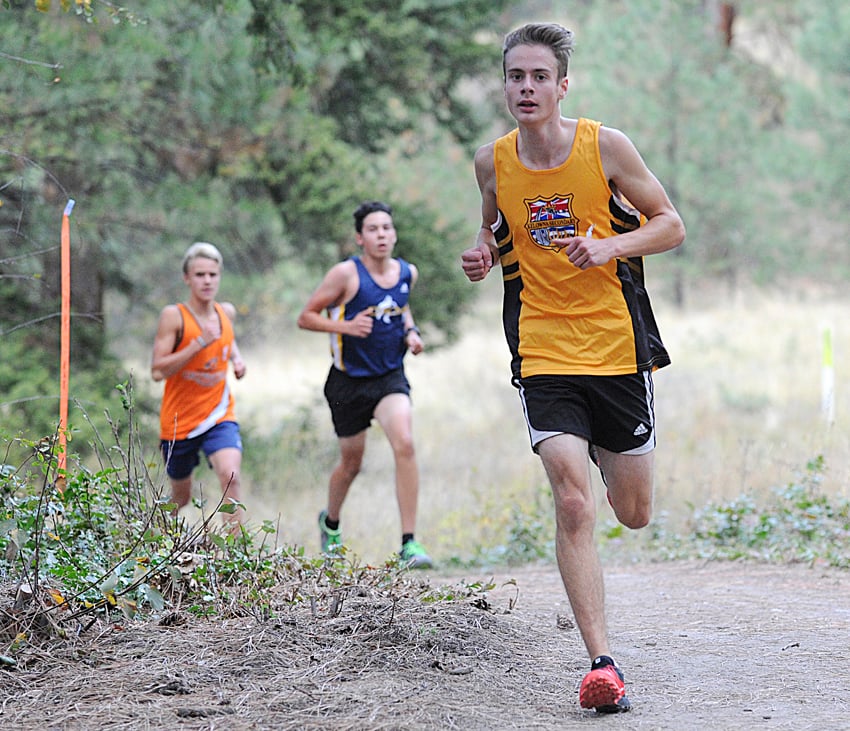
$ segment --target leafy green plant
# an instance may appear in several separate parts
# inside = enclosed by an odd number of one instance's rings
[[[365,566],[348,556],[332,558],[306,555],[303,548],[277,544],[278,527],[268,520],[255,529],[223,532],[212,523],[219,513],[232,512],[237,506],[219,504],[193,526],[175,514],[175,505],[162,497],[140,456],[131,381],[117,386],[127,426],[109,420],[115,443],[109,446],[100,438],[92,447],[98,464],[96,468],[78,463],[59,471],[54,438],[30,443],[22,438],[0,438],[6,457],[12,453],[28,455],[17,468],[5,458],[0,464],[0,582],[14,582],[14,612],[0,630],[1,662],[15,664],[14,655],[33,642],[80,633],[102,618],[114,623],[156,614],[164,621],[183,610],[200,617],[252,616],[261,622],[296,604],[309,603],[314,614],[337,615],[349,597],[372,593],[394,599],[415,596],[431,602],[474,598],[484,590],[471,584],[466,590],[432,592],[427,585],[416,582],[396,557],[380,567]]]
[[[553,561],[555,557],[554,540],[555,535],[554,520],[550,488],[544,484],[540,484],[529,498],[522,501],[518,499],[511,504],[503,530],[490,544],[473,546],[470,555],[450,557],[449,565],[460,567],[468,567],[498,565],[520,565],[540,561]]]
[[[752,559],[776,562],[824,562],[829,565],[846,568],[850,566],[850,503],[847,499],[827,496],[820,490],[825,464],[823,457],[818,456],[808,462],[800,475],[786,486],[774,489],[762,505],[751,495],[743,495],[723,503],[710,503],[694,512],[689,534],[671,534],[660,528],[653,533],[653,550],[666,557],[693,557],[730,560],[737,559]]]

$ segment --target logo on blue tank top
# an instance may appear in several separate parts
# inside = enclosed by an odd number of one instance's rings
[[[385,295],[383,299],[373,308],[373,317],[377,320],[379,320],[386,324],[390,323],[392,317],[402,315],[403,310],[390,295]]]

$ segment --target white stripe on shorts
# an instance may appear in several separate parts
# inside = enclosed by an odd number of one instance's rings
[[[650,370],[642,371],[644,379],[648,411],[650,417],[649,436],[644,444],[621,453],[623,454],[632,455],[639,455],[646,454],[654,450],[656,446],[654,404],[654,384]],[[525,391],[521,384],[517,383],[525,419],[531,442],[532,448],[536,448],[538,444],[548,438],[566,433],[558,431],[547,431],[535,429],[530,423],[525,398]]]

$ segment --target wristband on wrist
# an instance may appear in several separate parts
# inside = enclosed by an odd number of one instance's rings
[[[196,337],[195,341],[202,349],[206,347],[208,344],[202,337],[203,336],[200,336]]]
[[[405,338],[412,332],[414,332],[419,335],[421,335],[419,328],[414,325],[406,329],[404,334]]]

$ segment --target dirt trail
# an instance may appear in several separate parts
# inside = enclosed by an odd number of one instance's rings
[[[606,728],[661,729],[844,729],[850,727],[850,572],[797,566],[783,567],[728,563],[661,563],[608,568],[606,582],[613,652],[624,670],[633,712],[601,721]],[[521,586],[515,619],[553,627],[558,612],[567,613],[565,601],[553,606],[561,586],[556,571],[548,568],[528,571],[517,577]],[[585,728],[586,717],[566,702],[562,728]],[[517,727],[556,728],[545,721],[538,726],[532,717],[526,727],[518,717]],[[579,651],[577,631],[571,630],[567,647]]]
[[[365,595],[348,597],[338,612],[304,604],[269,621],[245,618],[213,623],[181,613],[180,621],[136,623],[125,627],[104,626],[50,656],[32,657],[30,666],[0,670],[0,729],[57,729],[228,729],[439,730],[490,731],[505,729],[647,729],[653,731],[764,729],[847,729],[850,710],[850,572],[799,566],[782,567],[723,563],[662,563],[607,567],[606,580],[613,652],[624,670],[633,711],[603,718],[577,707],[577,686],[588,665],[554,566],[500,571],[485,601],[426,604]],[[435,587],[462,577],[433,575],[428,581]],[[491,577],[471,572],[463,577],[467,583]]]

